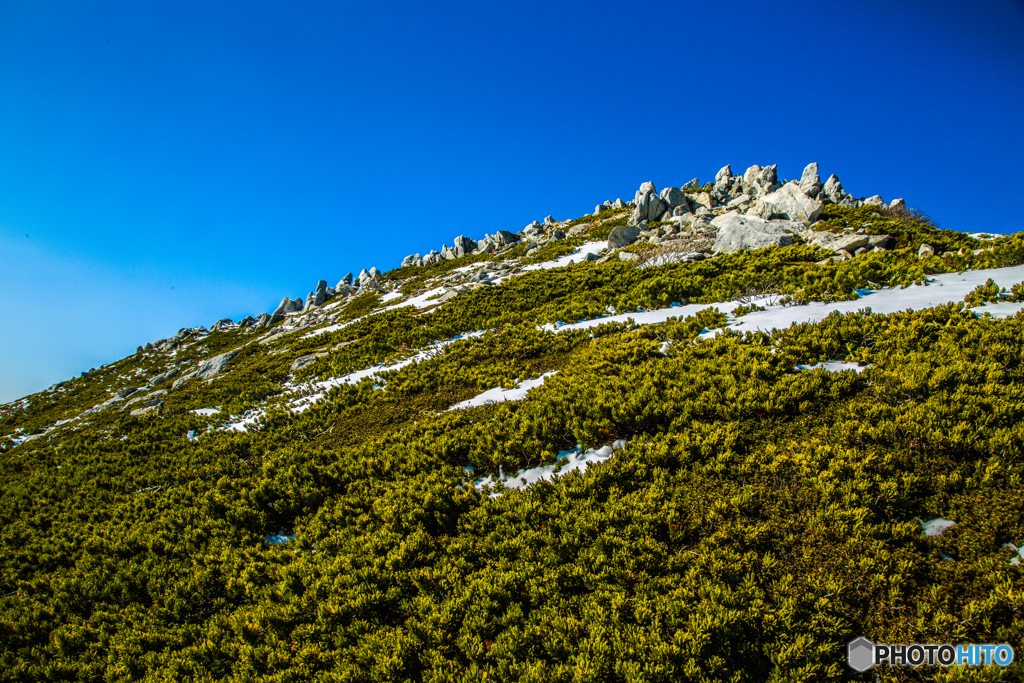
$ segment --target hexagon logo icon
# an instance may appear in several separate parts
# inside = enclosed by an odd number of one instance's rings
[[[848,663],[851,668],[859,672],[863,672],[871,668],[874,664],[874,646],[872,642],[863,637],[851,641],[848,645]]]

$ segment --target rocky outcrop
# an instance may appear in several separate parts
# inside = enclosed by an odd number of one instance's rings
[[[632,225],[638,225],[646,220],[652,222],[659,220],[668,211],[668,204],[658,196],[656,188],[652,182],[644,182],[636,193],[634,201],[635,207],[631,219]]]
[[[327,282],[324,280],[319,280],[314,295],[312,305],[319,306],[325,303],[328,299],[327,292]]]
[[[615,227],[609,234],[608,239],[608,247],[611,249],[617,249],[625,247],[636,242],[640,234],[640,228],[634,225]]]
[[[732,175],[731,165],[726,165],[718,171],[715,177],[715,182],[714,189],[720,192],[727,192],[732,185],[733,173]]]
[[[283,319],[284,315],[302,310],[304,306],[301,299],[292,299],[285,297],[271,315],[274,318]]]
[[[667,211],[676,216],[675,210],[680,208],[684,209],[686,213],[690,213],[690,204],[687,195],[680,188],[674,187],[667,187],[662,190],[660,194],[660,199],[667,205]]]
[[[847,195],[843,188],[841,183],[836,175],[831,174],[820,191],[831,202],[840,205]]]
[[[463,235],[459,235],[454,240],[454,250],[457,257],[461,257],[471,253],[476,249],[477,245],[474,240]]]
[[[230,361],[238,354],[239,350],[238,349],[210,358],[201,362],[195,376],[198,379],[210,379],[224,370]]]
[[[753,165],[746,170],[743,177],[744,184],[753,191],[756,196],[763,196],[771,193],[778,189],[781,185],[778,181],[777,170],[777,163],[770,166],[762,167],[757,165]]]
[[[802,173],[799,183],[800,190],[809,197],[813,198],[817,198],[822,186],[818,170],[818,165],[815,161],[805,167]]]
[[[173,368],[162,373],[151,379],[148,385],[154,387],[164,383],[175,377],[178,373],[178,368]]]
[[[789,220],[811,223],[817,220],[823,208],[822,203],[805,194],[798,183],[791,181],[776,191],[767,195],[761,200],[770,213],[766,218],[782,218]]]
[[[777,246],[787,246],[794,243],[794,238],[802,229],[802,225],[790,221],[774,220],[765,220],[735,213],[728,213],[713,219],[711,223],[718,231],[713,249],[718,252],[729,253],[750,249],[758,249]]]

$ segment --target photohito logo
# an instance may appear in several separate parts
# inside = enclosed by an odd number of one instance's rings
[[[955,665],[978,666],[1008,666],[1013,662],[1015,653],[1009,644],[905,644],[901,645],[885,644],[875,644],[862,636],[848,643],[848,665],[858,672],[863,672],[875,666],[888,663],[893,666],[904,666],[918,667],[924,665],[940,665],[946,667]]]

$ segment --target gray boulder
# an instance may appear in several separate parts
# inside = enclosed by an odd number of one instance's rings
[[[727,165],[718,171],[715,177],[715,188],[725,193],[732,184],[732,176],[731,165]]]
[[[256,319],[251,316],[247,316],[238,322],[238,328],[247,328],[252,326],[256,323]]]
[[[858,249],[869,246],[871,235],[861,235],[849,233],[837,234],[825,232],[815,232],[810,242],[815,245],[828,250],[838,253],[843,250],[853,253]]]
[[[324,280],[320,280],[317,285],[313,302],[313,306],[319,306],[327,301],[327,282]]]
[[[906,204],[903,198],[897,198],[892,201],[889,205],[890,209],[897,211],[906,212]]]
[[[608,247],[611,249],[616,249],[628,246],[637,240],[640,234],[640,228],[634,225],[615,227],[610,233],[608,239]]]
[[[197,372],[195,370],[176,379],[172,384],[172,389],[177,389],[177,388],[196,376]]]
[[[266,313],[262,313],[258,318],[253,325],[253,328],[256,330],[264,329],[271,324],[271,316]]]
[[[885,203],[881,196],[875,195],[863,200],[863,205],[885,206]]]
[[[649,181],[642,184],[640,188],[636,193],[634,201],[635,206],[631,220],[632,224],[639,225],[643,220],[653,221],[657,220],[667,210],[667,205],[658,197],[656,188],[652,182]]]
[[[226,368],[230,360],[238,354],[238,349],[207,359],[200,364],[195,375],[197,379],[209,379],[218,374]]]
[[[136,416],[136,417],[151,413],[156,413],[162,405],[162,403],[156,405],[144,407],[132,410],[130,413],[131,416]]]
[[[308,354],[300,357],[295,360],[290,367],[290,372],[294,372],[314,362],[317,358],[317,354]]]
[[[555,221],[551,215],[548,215],[544,220],[544,225],[547,226],[553,226],[558,222],[556,221]]]
[[[746,186],[752,188],[756,187],[756,181],[761,170],[760,166],[755,164],[749,167],[746,170],[743,175],[743,181]]]
[[[148,384],[151,387],[155,387],[168,381],[178,374],[178,368],[173,368],[153,378]]]
[[[418,266],[422,265],[422,258],[419,253],[411,255],[405,257],[402,262],[401,267],[405,267]],[[340,289],[345,284],[340,282],[336,289]]]
[[[693,179],[684,184],[681,188],[684,191],[688,190],[697,189],[700,187],[699,178],[693,178]]]
[[[505,230],[500,230],[492,235],[485,235],[485,239],[480,242],[478,249],[479,253],[489,253],[514,243],[519,240],[518,236]]]
[[[119,390],[115,394],[116,396],[122,399],[126,398],[139,390],[135,387],[130,387]]]
[[[846,195],[841,183],[836,175],[832,174],[825,182],[821,190],[821,194],[824,194],[832,203],[840,204]]]
[[[454,238],[454,249],[458,257],[464,256],[473,252],[477,245],[473,239],[461,235]]]
[[[663,189],[660,195],[660,199],[666,204],[667,210],[674,213],[675,209],[680,206],[686,206],[689,212],[689,203],[686,194],[680,188],[672,187],[668,187]]]
[[[750,195],[746,194],[741,194],[734,198],[727,203],[726,208],[730,209],[747,206],[751,203],[751,199]]]
[[[791,181],[777,190],[763,197],[763,202],[770,208],[772,215],[795,221],[801,221],[810,223],[817,220],[823,208],[823,204],[804,193],[796,182]]]
[[[283,319],[284,315],[296,310],[295,300],[285,297],[270,316],[279,319]],[[302,309],[300,305],[298,309]]]
[[[145,351],[150,351],[154,349],[154,347],[152,343],[147,343],[144,348]]]
[[[219,331],[233,324],[233,322],[230,318],[226,318],[217,321],[211,328],[212,331]]]
[[[353,274],[350,272],[345,275],[339,282],[339,287],[336,287],[336,289],[343,285],[352,285],[353,281]]]
[[[612,209],[622,209],[626,207],[626,203],[620,198],[617,198],[612,205]]]
[[[777,169],[777,163],[770,166],[762,167],[757,174],[754,180],[754,185],[762,196],[772,193],[782,185],[778,182]]]
[[[922,243],[919,248],[918,256],[922,259],[935,254],[935,249],[930,245],[926,243]]]
[[[806,166],[803,171],[799,185],[801,190],[810,197],[816,198],[822,187],[818,169],[818,165],[815,161]]]
[[[309,292],[306,298],[305,305],[306,310],[309,310],[314,307],[315,296],[315,292]]]
[[[793,234],[798,234],[801,229],[800,224],[787,221],[769,221],[733,213],[729,213],[714,218],[710,224],[719,230],[713,247],[714,252],[733,253],[741,250],[792,245],[794,240]]]
[[[709,210],[716,207],[718,204],[714,196],[707,192],[700,192],[694,196],[693,200],[694,204],[694,210],[696,211],[699,207],[703,207]]]

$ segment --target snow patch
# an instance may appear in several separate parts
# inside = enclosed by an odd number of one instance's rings
[[[535,379],[520,381],[515,388],[509,389],[498,387],[484,392],[472,398],[461,402],[448,409],[453,410],[481,406],[488,404],[520,400],[526,397],[529,390],[541,386],[547,377],[554,375],[557,371],[550,371]]]
[[[924,521],[917,519],[922,528],[924,535],[928,537],[934,537],[941,536],[947,530],[957,525],[953,521],[941,518],[935,518],[935,519]]]
[[[220,410],[216,408],[201,408],[189,411],[197,415],[206,416],[211,416],[220,413]]]
[[[598,449],[588,449],[584,451],[580,446],[568,451],[560,451],[555,464],[521,470],[511,477],[499,473],[498,480],[492,476],[474,481],[474,486],[479,490],[496,485],[500,480],[506,489],[524,489],[533,484],[543,481],[551,481],[558,477],[577,471],[584,473],[590,465],[603,462],[611,458],[615,451],[622,449],[627,443],[623,440],[617,440],[611,445],[605,445]],[[497,497],[500,493],[492,492],[490,497]]]
[[[967,294],[991,278],[1000,286],[1009,287],[1024,280],[1024,265],[1014,267],[943,274],[930,277],[928,285],[912,285],[906,288],[890,288],[875,290],[859,290],[857,300],[828,303],[814,302],[800,306],[767,305],[766,298],[755,302],[765,306],[767,310],[748,313],[738,320],[731,318],[727,326],[743,331],[784,329],[795,323],[813,323],[822,321],[834,312],[845,314],[868,308],[875,314],[887,314],[908,310],[920,310],[946,304],[962,302]],[[549,324],[542,328],[554,331],[585,329],[611,322],[624,322],[631,320],[640,325],[659,324],[674,316],[684,318],[706,308],[714,308],[727,315],[742,302],[736,301],[708,304],[693,304],[612,316],[563,325]],[[973,309],[1004,317],[1024,309],[1024,305],[1003,302]]]

